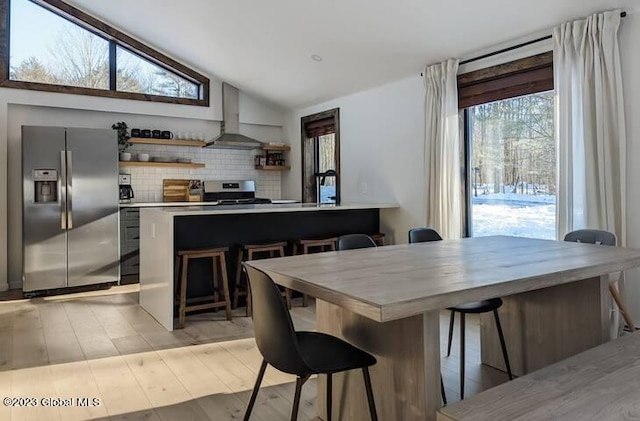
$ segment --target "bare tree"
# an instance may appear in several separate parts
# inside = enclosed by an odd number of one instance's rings
[[[187,98],[198,98],[199,94],[197,85],[139,56],[122,49],[118,49],[118,77],[117,82],[119,90],[149,94]]]
[[[147,74],[143,70],[138,58],[129,53],[117,55],[117,73],[116,78],[117,90],[121,91],[143,93],[148,93],[149,89],[152,84]]]
[[[155,94],[182,98],[189,98],[198,99],[198,86],[195,84],[183,78],[164,69],[159,69],[156,73],[158,80],[153,89]]]
[[[57,34],[48,47],[49,57],[38,58],[34,56],[24,60],[16,66],[11,66],[10,79],[17,80],[101,89],[109,89],[109,43],[104,39],[80,27],[74,26],[67,26]],[[150,82],[135,60],[123,60],[118,62],[117,75],[117,88],[122,91],[139,92],[144,92],[145,86],[150,86]]]
[[[49,57],[31,57],[22,61],[19,65],[11,67],[10,77],[15,80],[20,80],[101,89],[109,89],[109,42],[81,27],[66,25],[57,35],[48,46]],[[195,99],[199,98],[198,85],[143,58],[118,47],[116,78],[117,90],[122,91]]]
[[[54,73],[60,78],[65,85],[102,89],[109,89],[109,43],[104,39],[82,28],[75,26],[66,26],[56,37],[55,44],[49,46],[49,52],[52,58],[52,65]]]
[[[18,66],[12,66],[10,70],[10,79],[31,82],[36,82],[54,84],[61,84],[60,80],[44,65],[35,57],[33,56],[23,60]]]
[[[511,192],[535,193],[540,189],[536,186],[544,185],[544,190],[553,193],[555,189],[555,171],[554,102],[553,94],[539,93],[476,106],[471,109],[474,130],[472,134],[473,140],[472,168],[477,168],[482,181],[494,184],[494,192],[498,191],[498,186],[511,186]]]

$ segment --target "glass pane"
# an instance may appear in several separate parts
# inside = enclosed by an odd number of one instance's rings
[[[121,91],[166,96],[171,97],[199,99],[199,86],[196,84],[169,71],[119,46],[117,46],[117,90]]]
[[[329,170],[336,170],[335,138],[335,134],[331,134],[318,137],[318,172],[325,172]],[[326,177],[324,184],[320,186],[320,203],[335,203],[336,189],[336,177]]]
[[[103,89],[108,89],[109,80],[108,49],[108,42],[104,39],[49,11],[27,0],[11,0],[10,33],[10,79],[15,80]]]
[[[544,92],[481,105],[469,108],[470,175],[469,188],[471,207],[470,230],[471,236],[505,235],[547,239],[556,239],[555,225],[556,205],[556,162],[554,126],[554,92]]]

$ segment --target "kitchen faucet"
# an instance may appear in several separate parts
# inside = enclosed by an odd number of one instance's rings
[[[321,186],[325,186],[326,178],[329,177],[336,177],[335,189],[336,187],[335,194],[336,195],[328,197],[336,204],[340,203],[339,202],[338,183],[338,174],[334,169],[330,169],[324,172],[315,173],[317,189],[317,202],[322,204],[321,193]]]

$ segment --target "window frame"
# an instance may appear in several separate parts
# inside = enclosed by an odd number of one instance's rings
[[[335,108],[318,113],[301,117],[301,185],[301,198],[304,203],[306,198],[305,187],[305,139],[318,139],[316,138],[308,138],[306,128],[307,124],[331,118],[333,119],[335,143],[335,152],[336,166],[335,170],[338,175],[336,178],[336,195],[338,204],[341,196],[340,191],[341,187],[340,142],[340,112],[339,108]],[[319,142],[316,140],[313,145],[314,149],[314,171],[317,171],[319,163]],[[316,202],[320,199],[316,196]]]
[[[471,197],[472,190],[469,182],[471,175],[471,140],[470,131],[471,129],[468,106],[467,108],[458,109],[462,116],[462,120],[463,126],[461,131],[463,142],[464,142],[462,150],[463,170],[463,175],[464,179],[462,180],[464,199],[461,203],[464,203],[463,216],[463,233],[464,237],[471,237],[472,198]]]
[[[10,75],[10,0],[0,0],[0,87],[103,97],[209,107],[210,103],[210,80],[205,76],[199,73],[88,14],[60,0],[28,0],[106,40],[109,44],[109,90],[91,88],[11,80]],[[199,86],[199,99],[183,98],[149,94],[120,91],[116,91],[116,49],[118,45],[138,56],[166,70]]]

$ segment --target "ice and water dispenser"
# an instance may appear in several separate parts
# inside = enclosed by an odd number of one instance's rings
[[[37,169],[33,170],[34,190],[34,199],[35,203],[45,203],[56,202],[58,199],[57,189],[58,183],[58,172],[54,169]]]

